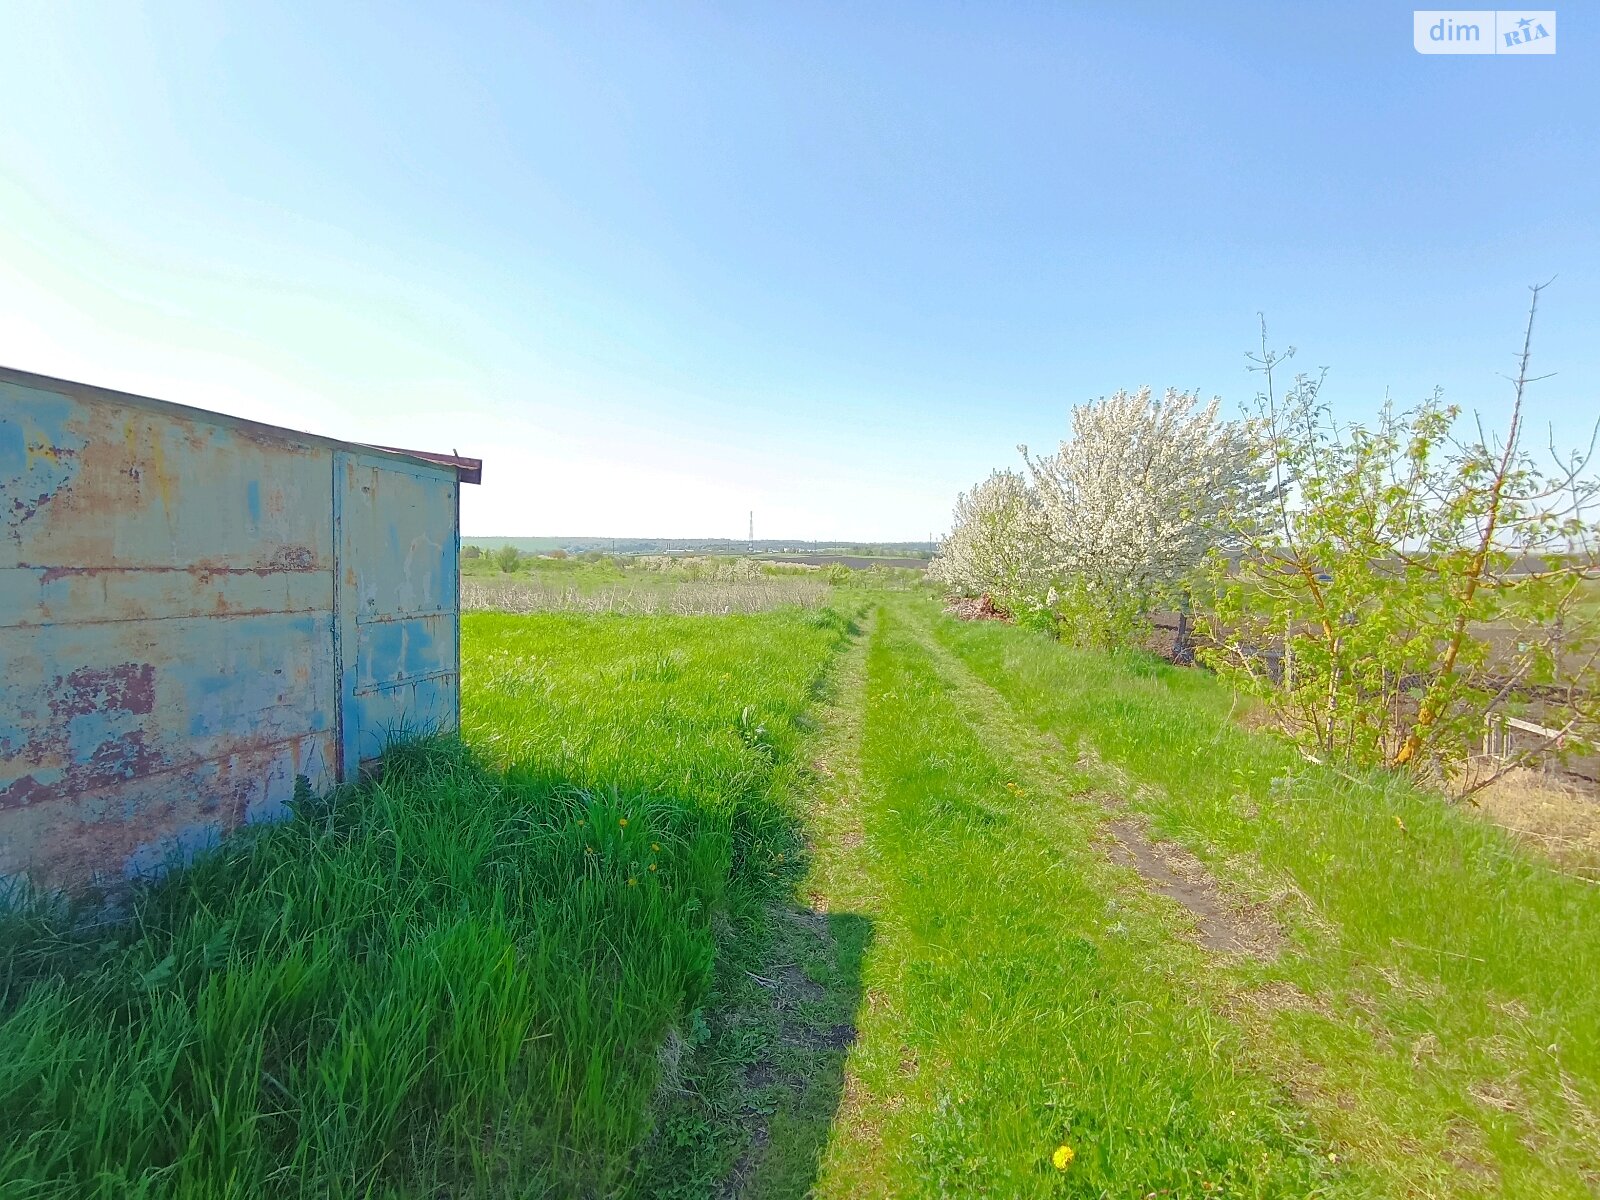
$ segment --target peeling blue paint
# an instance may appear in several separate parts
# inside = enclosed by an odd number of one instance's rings
[[[177,674],[188,696],[188,731],[191,736],[202,737],[213,734],[226,727],[232,718],[231,706],[220,703],[234,686],[234,678],[225,671],[221,672],[213,665],[205,664],[194,675],[184,670]]]
[[[10,410],[0,421],[0,524],[16,539],[21,525],[30,520],[64,488],[69,487],[80,467],[79,456],[88,441],[70,427],[76,407],[66,397],[43,395],[0,382],[0,406]]]
[[[0,421],[0,486],[4,486],[4,482],[20,478],[27,465],[26,448],[27,440],[20,421],[7,418]]]
[[[455,673],[456,653],[455,627],[451,617],[435,613],[416,617],[368,624],[360,627],[358,643],[356,685],[359,692],[415,681],[421,677]]]
[[[459,547],[457,538],[453,537],[440,546],[437,567],[437,573],[438,605],[441,610],[450,610],[455,608],[458,602],[457,587],[459,567]]]
[[[0,752],[9,755],[19,753],[31,738],[28,730],[20,724],[9,719],[6,711],[0,711]]]
[[[75,715],[67,722],[68,742],[72,762],[86,765],[124,735],[137,729],[140,718],[125,711],[97,711]]]

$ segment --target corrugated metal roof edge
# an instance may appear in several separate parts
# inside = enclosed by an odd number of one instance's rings
[[[118,403],[240,430],[251,435],[345,450],[374,451],[407,459],[419,466],[453,468],[459,483],[481,483],[482,460],[452,455],[401,449],[339,439],[264,423],[228,414],[103,387],[0,366],[0,381],[77,398]]]

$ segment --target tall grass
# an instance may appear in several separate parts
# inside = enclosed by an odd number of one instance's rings
[[[764,612],[791,606],[822,608],[833,599],[834,588],[823,579],[779,575],[741,582],[686,581],[645,575],[620,583],[602,583],[579,586],[556,577],[543,576],[463,579],[460,600],[464,611],[493,611],[513,613],[559,612],[636,615],[717,615]]]
[[[466,739],[393,749],[381,781],[297,804],[291,820],[251,831],[132,897],[126,920],[110,921],[40,903],[0,919],[0,1194],[9,1197],[314,1197],[608,1195],[624,1187],[665,1070],[661,1046],[705,990],[715,950],[713,922],[742,866],[787,831],[781,807],[804,708],[848,625],[834,614],[790,611],[714,622],[477,617],[465,621]]]
[[[717,615],[763,612],[785,607],[850,607],[859,593],[914,590],[924,583],[921,571],[875,565],[857,570],[838,563],[822,568],[808,564],[779,563],[747,557],[613,556],[594,560],[526,558],[506,573],[488,558],[462,561],[461,599],[463,610],[519,613],[558,612],[635,615]]]

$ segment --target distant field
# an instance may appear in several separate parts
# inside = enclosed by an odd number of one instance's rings
[[[555,578],[536,574],[517,579],[463,578],[460,600],[464,611],[488,611],[523,614],[541,612],[607,613],[631,615],[712,615],[769,611],[791,606],[814,608],[831,602],[835,588],[828,581],[815,579],[781,579],[741,581],[685,581],[653,583],[632,579],[611,583]]]
[[[893,569],[874,562],[878,570],[850,570],[843,564],[804,564],[743,557],[603,556],[590,561],[580,558],[526,558],[508,573],[488,557],[462,561],[462,609],[519,613],[544,612],[704,615],[767,611],[788,606],[817,607],[832,603],[838,589],[878,589],[911,587],[919,577],[910,571]]]
[[[792,539],[758,539],[754,540],[719,538],[682,539],[580,536],[561,537],[475,536],[463,535],[463,544],[491,550],[510,545],[528,553],[541,554],[560,549],[576,554],[590,551],[628,555],[673,554],[728,555],[823,554],[878,558],[883,557],[915,558],[924,563],[937,547],[931,542],[848,543]]]
[[[929,564],[928,559],[886,556],[811,554],[762,554],[754,556],[769,561],[824,566],[836,564],[858,569],[865,569],[877,566],[925,571]]]

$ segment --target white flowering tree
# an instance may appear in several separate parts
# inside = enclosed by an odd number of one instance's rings
[[[1195,394],[1169,389],[1157,400],[1148,387],[1133,393],[1123,391],[1074,408],[1071,435],[1053,455],[1035,459],[1023,447],[1042,524],[1043,573],[1053,582],[1062,619],[1078,640],[1105,646],[1136,641],[1146,615],[1159,604],[1181,602],[1187,583],[1213,547],[1223,547],[1230,531],[1260,508],[1266,495],[1261,453],[1249,424],[1218,419],[1218,399],[1201,405]]]
[[[1007,610],[1038,608],[1043,603],[1045,560],[1038,502],[1025,476],[1016,471],[998,470],[957,499],[953,517],[953,527],[930,566],[930,575],[961,595],[988,595]]]

